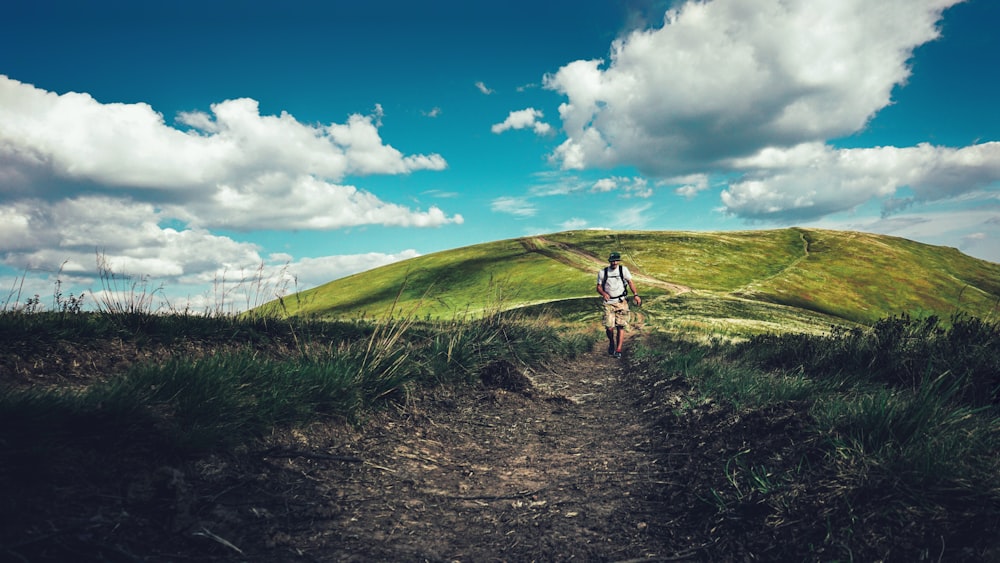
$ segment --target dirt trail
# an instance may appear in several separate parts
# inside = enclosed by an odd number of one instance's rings
[[[927,560],[928,548],[950,561],[1000,561],[996,516],[985,518],[956,499],[953,510],[914,514],[911,506],[889,507],[883,494],[893,488],[893,474],[866,473],[861,483],[839,470],[818,444],[806,401],[742,411],[701,398],[681,377],[635,361],[627,345],[625,359],[615,360],[599,345],[588,354],[527,373],[507,362],[494,363],[481,373],[481,383],[420,389],[403,404],[355,426],[330,422],[272,435],[266,443],[222,455],[190,460],[167,459],[150,443],[131,443],[131,448],[67,447],[50,460],[26,459],[21,472],[0,463],[0,561],[238,561],[242,562],[387,561],[482,562],[501,561],[700,561]],[[774,482],[761,490],[760,478]]]
[[[43,479],[0,490],[6,506],[0,545],[0,560],[55,561],[67,560],[164,561],[613,561],[673,557],[682,551],[665,544],[664,518],[651,498],[664,498],[663,470],[657,459],[656,437],[636,402],[625,359],[610,358],[602,344],[586,355],[530,372],[504,361],[483,370],[480,383],[416,390],[405,404],[375,415],[360,426],[329,422],[278,434],[251,449],[187,461],[163,459],[147,448],[98,454],[84,446],[66,451]]]
[[[271,519],[263,547],[306,553],[321,561],[517,561],[548,560],[618,561],[672,555],[652,531],[659,519],[645,495],[664,484],[650,444],[651,434],[623,391],[624,364],[597,350],[585,357],[526,376],[509,364],[496,364],[484,374],[484,386],[451,392],[440,389],[415,398],[407,408],[373,419],[362,432],[351,435],[301,435],[301,450],[354,457],[363,461],[347,462],[296,456],[269,459],[275,470],[266,488],[278,498],[258,497],[256,509]],[[245,490],[233,498],[247,500]]]

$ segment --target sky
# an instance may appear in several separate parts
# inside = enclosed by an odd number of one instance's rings
[[[235,311],[351,274],[407,258],[484,242],[574,229],[728,231],[800,226],[881,233],[959,249],[970,256],[1000,263],[1000,37],[1000,3],[995,0],[681,0],[335,1],[176,0],[167,2],[41,0],[7,5],[0,20],[0,307],[11,308],[38,294],[41,307],[59,308],[68,294],[84,294],[87,305],[146,296],[167,310]]]

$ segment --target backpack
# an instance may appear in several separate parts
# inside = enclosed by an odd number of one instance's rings
[[[624,292],[618,296],[612,296],[612,299],[619,299],[628,295],[628,285],[623,274],[623,265],[619,263],[618,270],[618,276],[622,281],[623,288]],[[602,282],[602,288],[607,294],[607,285],[610,272],[610,266],[604,267],[604,278]]]

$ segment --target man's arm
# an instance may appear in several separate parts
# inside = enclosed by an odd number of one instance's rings
[[[632,291],[636,305],[641,304],[641,298],[638,294],[636,287],[632,279],[630,277],[627,282]]]
[[[607,301],[611,299],[609,294],[607,294],[604,290],[602,286],[599,282],[596,286],[596,288],[597,292],[601,295],[604,300]]]
[[[603,287],[604,283],[604,278],[607,274],[606,268],[598,271],[597,276],[596,290],[602,297],[606,301],[610,300],[610,295],[605,291]]]

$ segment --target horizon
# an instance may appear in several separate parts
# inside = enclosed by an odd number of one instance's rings
[[[899,0],[890,2],[664,1],[657,0],[484,4],[439,0],[419,5],[388,0],[362,5],[305,1],[291,6],[261,2],[143,4],[107,0],[91,5],[58,1],[11,6],[0,38],[0,282],[27,295],[48,295],[57,279],[64,293],[101,292],[99,259],[115,272],[153,281],[178,308],[212,308],[219,280],[263,274],[302,290],[395,261],[487,242],[572,230],[732,232],[800,227],[884,234],[957,249],[973,257],[1000,264],[1000,81],[989,64],[1000,52],[1000,4],[986,0]]]

